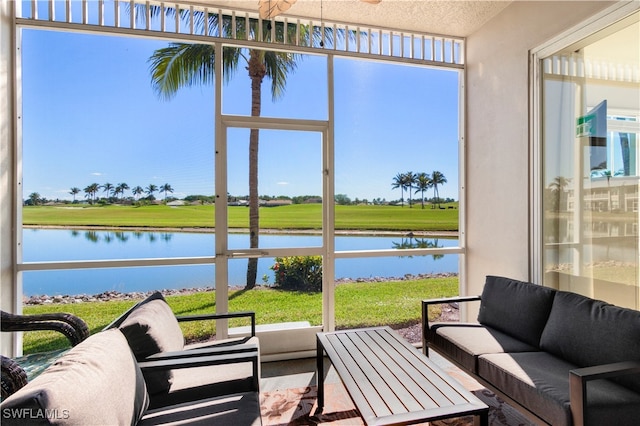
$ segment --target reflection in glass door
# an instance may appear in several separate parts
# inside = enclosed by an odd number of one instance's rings
[[[544,285],[576,292],[622,306],[638,309],[640,302],[639,262],[640,258],[638,192],[640,186],[638,140],[640,133],[640,51],[638,13],[583,41],[579,42],[543,60],[542,64],[543,114],[543,199]]]

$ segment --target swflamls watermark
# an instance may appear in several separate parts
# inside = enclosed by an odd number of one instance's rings
[[[2,410],[2,418],[7,419],[20,419],[31,420],[38,419],[61,420],[69,419],[70,415],[69,410],[64,409],[20,408],[6,408]]]

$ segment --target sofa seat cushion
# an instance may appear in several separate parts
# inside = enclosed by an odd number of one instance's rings
[[[155,426],[173,424],[183,424],[207,426],[213,425],[220,426],[234,426],[241,425],[254,426],[261,425],[259,394],[255,392],[246,392],[180,404],[176,404],[154,410],[149,410],[137,426]]]
[[[542,349],[582,367],[587,367],[625,361],[640,361],[640,311],[619,307],[574,293],[560,291],[555,297],[549,319],[541,338]],[[640,393],[640,374],[611,379]]]
[[[552,289],[529,283],[508,278],[492,276],[487,276],[481,297],[481,302],[478,317],[478,322],[515,337],[532,346],[539,347],[540,338],[549,315],[556,291]]]
[[[444,353],[472,373],[477,373],[477,359],[479,355],[486,354],[509,352],[530,352],[538,349],[497,330],[479,324],[467,323],[444,323],[435,323],[429,328],[427,337],[431,347]]]
[[[572,426],[569,390],[569,371],[576,368],[575,365],[544,352],[523,352],[519,353],[489,354],[478,357],[478,375],[550,424],[557,426]],[[587,402],[588,406],[586,424],[597,424],[635,425],[640,417],[640,394],[606,380],[597,380],[589,383],[587,392],[588,398]]]
[[[140,370],[124,336],[118,330],[114,329],[92,335],[73,348],[32,381],[2,403],[2,425],[22,425],[53,424],[85,426],[90,425],[133,425],[141,418],[148,405],[148,397],[144,380]],[[21,413],[21,417],[5,416],[4,413]]]
[[[156,408],[194,400],[220,396],[226,394],[244,392],[255,390],[255,379],[253,375],[253,366],[251,362],[244,362],[232,364],[186,368],[173,370],[173,377],[171,385],[167,391],[151,395],[150,408]]]

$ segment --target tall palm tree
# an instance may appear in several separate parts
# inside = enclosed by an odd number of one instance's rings
[[[136,200],[138,199],[138,196],[144,193],[144,190],[140,185],[136,186],[132,189],[132,193]]]
[[[392,189],[395,189],[400,188],[401,190],[401,202],[402,208],[404,205],[404,195],[405,185],[404,180],[405,182],[404,174],[400,173],[399,173],[393,178],[392,185]]]
[[[82,189],[85,193],[87,198],[89,198],[92,204],[96,201],[95,200],[96,195],[100,188],[100,185],[97,183],[93,183]]]
[[[106,192],[107,198],[108,199],[110,198],[111,192],[114,188],[113,184],[109,183],[106,183],[102,185],[103,191]]]
[[[405,187],[408,188],[409,206],[411,209],[412,207],[411,197],[413,186],[416,182],[417,177],[413,172],[409,171],[404,174],[404,177]]]
[[[168,192],[173,193],[174,191],[170,184],[166,183],[159,188],[160,191],[164,192],[164,199],[166,202],[167,194]]]
[[[152,85],[159,96],[166,99],[172,98],[181,87],[208,84],[214,81],[214,66],[216,54],[222,53],[223,76],[228,82],[240,68],[240,64],[244,61],[251,85],[251,116],[260,116],[262,83],[265,77],[270,77],[272,99],[276,100],[284,93],[287,77],[296,70],[296,63],[302,55],[289,52],[268,51],[235,47],[225,47],[223,52],[217,52],[214,45],[170,43],[168,47],[156,50],[149,60],[151,65]],[[259,129],[251,129],[249,137],[249,218],[250,248],[258,248],[259,224],[258,168]],[[195,25],[204,25],[204,19],[208,20],[208,26],[222,33],[230,33],[235,30],[237,39],[259,39],[259,28],[257,20],[249,20],[249,27],[246,20],[219,19],[217,14],[209,14],[208,16],[198,15]],[[248,261],[246,289],[255,288],[257,272],[257,258],[253,258]],[[286,25],[280,22],[274,22],[276,38],[295,37],[296,26]],[[262,40],[269,40],[271,36],[270,25],[264,25],[262,36]],[[308,29],[302,28],[301,39],[309,40]],[[231,27],[235,21],[235,28]]]
[[[434,189],[434,193],[435,201],[438,205],[439,208],[440,206],[440,201],[438,189],[438,185],[442,185],[447,182],[447,180],[443,173],[442,173],[438,171],[433,171],[431,176],[432,184]]]
[[[74,187],[72,187],[69,192],[73,197],[73,203],[77,202],[76,201],[76,195],[81,192],[80,188]]]
[[[430,176],[426,173],[423,172],[417,175],[416,184],[416,193],[421,192],[421,204],[423,210],[424,208],[424,192],[428,190],[432,185],[432,181]]]
[[[117,196],[117,194],[121,194],[122,195],[121,198],[124,199],[124,194],[125,190],[128,190],[129,188],[128,184],[124,183],[120,183],[115,187],[114,191],[114,195]]]
[[[153,184],[149,184],[149,186],[144,189],[145,193],[149,196],[147,197],[152,198],[154,192],[158,191],[158,187],[157,186]]]
[[[559,210],[563,209],[566,209],[566,189],[570,182],[572,178],[567,178],[563,176],[556,176],[552,182],[548,186],[552,193],[554,198],[554,202],[558,204],[554,208]]]

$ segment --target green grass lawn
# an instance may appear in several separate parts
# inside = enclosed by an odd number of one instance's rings
[[[350,328],[381,325],[402,326],[419,322],[421,317],[421,299],[453,296],[458,294],[458,277],[446,277],[415,280],[372,283],[341,284],[336,287],[336,323],[338,328]],[[308,321],[313,325],[322,325],[322,293],[305,293],[259,288],[251,290],[231,291],[229,297],[229,311],[256,311],[256,323],[261,324],[295,321]],[[71,304],[56,304],[24,307],[24,314],[55,312],[68,312],[81,318],[87,323],[92,334],[101,330],[137,301],[90,302]],[[187,295],[166,296],[167,301],[176,315],[188,315],[215,312],[215,296],[212,291]],[[48,331],[33,331],[24,333],[24,354],[53,350],[66,347],[70,344],[60,333]],[[211,322],[190,322],[182,325],[184,336],[189,341],[205,340],[215,333],[215,325]],[[230,326],[248,325],[242,320],[230,321]],[[432,315],[438,315],[434,309]]]
[[[24,225],[59,226],[100,226],[154,228],[215,228],[215,206],[209,205],[173,207],[162,205],[132,206],[110,205],[106,206],[24,206],[23,211],[23,221]],[[413,207],[360,205],[354,206],[335,206],[336,230],[435,231],[458,231],[458,214],[457,203],[451,203],[440,209],[427,206],[423,209],[418,205]],[[318,204],[300,204],[275,207],[264,207],[260,209],[260,227],[267,229],[322,229],[322,206]],[[229,207],[228,212],[229,228],[248,228],[248,207]]]

